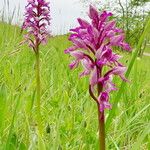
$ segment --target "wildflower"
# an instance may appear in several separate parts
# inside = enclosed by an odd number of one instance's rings
[[[25,17],[22,29],[27,31],[27,33],[25,36],[25,42],[28,42],[29,46],[34,50],[36,58],[36,90],[37,94],[36,107],[36,115],[38,130],[40,136],[43,134],[42,129],[42,125],[41,106],[41,90],[40,71],[40,57],[39,48],[40,44],[45,44],[47,43],[47,39],[49,35],[47,28],[50,24],[50,11],[49,2],[47,2],[44,0],[28,0],[28,3],[26,7],[25,8]]]
[[[101,13],[97,11],[97,9],[90,5],[89,16],[92,22],[88,22],[84,19],[78,18],[79,26],[75,28],[70,30],[72,32],[69,39],[74,45],[65,50],[65,53],[70,55],[74,57],[74,59],[70,65],[69,65],[71,69],[75,69],[81,64],[84,69],[80,76],[80,77],[90,75],[89,84],[89,92],[92,98],[96,101],[98,109],[99,132],[100,150],[105,150],[105,120],[104,109],[111,109],[112,107],[109,101],[110,93],[117,90],[116,86],[113,82],[113,77],[118,76],[124,81],[129,81],[125,77],[126,67],[122,65],[119,61],[121,56],[113,52],[113,47],[120,47],[124,50],[131,51],[129,44],[125,42],[125,37],[124,32],[120,29],[116,27],[116,23],[114,20],[110,20],[112,13],[104,11]],[[98,95],[96,97],[95,94],[97,91]]]
[[[113,51],[113,47],[120,47],[124,50],[131,51],[129,44],[125,42],[125,37],[124,32],[120,29],[116,27],[116,23],[114,20],[110,20],[112,13],[104,11],[101,13],[96,10],[97,9],[90,5],[89,16],[92,22],[87,22],[86,20],[79,18],[78,19],[79,26],[75,28],[70,30],[72,32],[69,39],[74,45],[65,50],[65,53],[70,55],[74,57],[74,61],[70,64],[70,68],[73,69],[79,66],[81,63],[84,69],[80,76],[90,75],[89,88],[91,96],[95,99],[99,106],[99,111],[103,113],[105,109],[110,109],[111,105],[109,102],[109,96],[111,91],[118,90],[113,82],[114,75],[119,76],[122,80],[127,81],[124,75],[126,71],[126,67],[122,65],[118,60],[122,57],[114,52]],[[95,96],[96,86],[100,86],[100,92],[98,93],[98,97]],[[107,72],[104,72],[104,68],[106,68]]]

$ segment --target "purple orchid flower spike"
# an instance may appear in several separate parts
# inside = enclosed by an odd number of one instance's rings
[[[25,15],[25,19],[22,28],[25,30],[27,30],[27,34],[25,36],[26,41],[28,42],[30,47],[32,47],[35,52],[37,52],[38,48],[40,44],[45,44],[47,43],[47,39],[49,35],[47,28],[50,24],[50,19],[51,21],[50,15],[50,11],[49,2],[47,2],[44,0],[28,0],[28,3],[25,9],[26,10]]]
[[[94,6],[90,6],[89,12],[89,16],[92,22],[87,22],[86,20],[79,18],[78,19],[79,26],[75,28],[70,30],[72,32],[69,39],[74,45],[65,50],[65,54],[69,54],[76,59],[70,64],[70,68],[73,69],[79,66],[81,63],[84,69],[80,76],[90,75],[89,87],[89,91],[92,98],[96,101],[98,108],[99,112],[100,136],[101,141],[100,146],[101,144],[101,149],[105,147],[104,133],[102,129],[104,130],[104,109],[111,109],[112,107],[109,101],[110,95],[111,92],[117,90],[116,86],[113,82],[113,77],[118,76],[124,81],[129,81],[125,77],[126,67],[122,65],[118,60],[122,57],[114,52],[113,51],[113,47],[119,47],[127,51],[131,51],[131,48],[128,43],[125,42],[125,36],[123,31],[116,26],[116,22],[114,20],[110,20],[112,13],[104,11],[101,14]],[[97,97],[95,93],[97,91],[98,95]],[[105,69],[108,72],[104,72]]]
[[[48,27],[50,24],[50,19],[51,21],[50,15],[50,11],[49,2],[46,2],[46,0],[27,0],[28,3],[26,7],[25,8],[25,17],[24,22],[22,28],[24,30],[27,32],[25,36],[25,42],[27,42],[29,46],[30,47],[34,50],[36,58],[36,90],[37,94],[36,107],[36,118],[38,129],[40,136],[43,134],[42,127],[41,105],[41,95],[40,70],[40,59],[39,46],[42,44],[46,44],[48,36],[49,36]]]

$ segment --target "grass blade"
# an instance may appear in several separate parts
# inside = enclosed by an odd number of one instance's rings
[[[137,141],[134,145],[132,149],[135,150],[141,149],[140,148],[141,144],[143,140],[144,140],[146,136],[150,134],[150,122],[145,128],[143,132],[142,131],[142,135],[141,133],[137,138]]]
[[[10,127],[8,136],[6,144],[6,146],[5,150],[10,150],[10,142],[13,130],[13,126],[14,124],[15,118],[17,111],[17,109],[19,104],[19,100],[20,96],[17,100],[17,101],[14,112],[13,117],[11,122],[11,126]]]
[[[150,19],[149,19],[146,25],[143,33],[140,38],[136,49],[133,54],[133,56],[128,67],[128,69],[126,73],[126,77],[128,78],[129,76],[135,61],[138,55],[138,53],[140,49],[145,38],[150,31]],[[115,102],[114,102],[112,110],[111,110],[106,122],[106,132],[108,128],[109,128],[113,118],[115,115],[116,110],[118,105],[118,103],[121,97],[124,90],[124,88],[126,84],[127,83],[123,82],[122,81],[121,86],[118,92],[116,97],[115,98]]]

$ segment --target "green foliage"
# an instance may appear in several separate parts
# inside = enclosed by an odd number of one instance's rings
[[[143,5],[148,2],[150,2],[150,0],[131,0],[131,4],[135,6],[138,6]]]
[[[128,78],[131,72],[133,66],[135,62],[141,47],[144,40],[147,35],[150,31],[150,19],[149,19],[145,27],[145,29],[139,40],[138,44],[135,51],[134,52],[131,60],[129,64],[128,69],[126,73],[126,78]],[[119,100],[120,99],[122,95],[124,90],[125,90],[125,87],[126,83],[124,82],[122,82],[121,86],[115,99],[116,99],[114,102],[114,106],[112,111],[111,111],[109,116],[108,118],[107,125],[106,123],[107,128],[109,127],[113,117],[115,116],[115,111],[116,111]]]
[[[35,91],[36,86],[35,81],[35,59],[34,54],[26,45],[20,46],[18,44],[22,39],[20,33],[20,29],[16,26],[11,26],[0,22],[0,103],[0,149],[8,149],[13,150],[17,149],[21,150],[34,149],[39,149],[56,150],[66,149],[69,150],[95,150],[98,146],[98,133],[97,110],[96,104],[91,99],[88,92],[88,78],[79,79],[78,74],[79,70],[69,71],[68,64],[71,58],[64,54],[64,50],[71,44],[67,41],[68,35],[54,37],[49,40],[48,45],[40,48],[41,73],[42,91],[42,105],[41,109],[42,115],[42,120],[44,135],[40,140],[40,145],[37,145],[37,137],[36,132],[37,128],[35,120],[35,109],[34,104],[36,96]],[[116,116],[112,116],[111,120],[112,120],[111,124],[107,130],[107,149],[126,149],[139,148],[139,150],[144,149],[148,149],[148,142],[150,138],[147,130],[149,125],[148,120],[150,120],[150,97],[149,93],[150,87],[148,83],[150,79],[150,72],[149,68],[150,62],[149,56],[142,59],[135,59],[130,75],[131,82],[127,84],[122,92],[122,96],[118,100],[118,106],[116,112],[115,111]],[[124,53],[123,63],[127,65],[130,59],[130,54]],[[111,96],[111,103],[114,104],[117,93],[114,92]],[[120,83],[116,77],[115,80],[119,88]],[[105,112],[107,117],[111,112],[111,110]]]

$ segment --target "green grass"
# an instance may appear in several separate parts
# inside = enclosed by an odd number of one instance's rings
[[[150,53],[150,45],[148,45],[145,50],[145,52]]]
[[[71,58],[67,55],[64,55],[64,51],[70,44],[67,40],[67,35],[52,37],[46,46],[41,46],[40,50],[41,66],[42,94],[42,123],[44,127],[44,136],[41,138],[42,146],[49,150],[98,150],[98,134],[97,111],[96,105],[90,97],[87,89],[88,87],[88,78],[79,79],[78,76],[80,69],[70,71],[68,67]],[[18,150],[37,149],[37,137],[36,132],[37,128],[35,120],[35,109],[34,105],[36,98],[35,90],[36,86],[35,71],[35,57],[33,52],[26,45],[20,46],[18,45],[22,39],[22,35],[20,35],[20,29],[16,26],[11,26],[0,22],[0,150],[8,149],[9,150]],[[149,140],[150,142],[150,92],[150,83],[149,85],[150,77],[150,57],[144,57],[136,59],[130,75],[130,84],[126,84],[121,97],[119,100],[118,107],[107,131],[107,149],[115,150],[146,150],[150,148]],[[128,65],[131,55],[125,53],[123,60],[124,64]],[[117,93],[113,92],[111,96],[111,102],[114,103]],[[116,77],[115,81],[119,87],[121,83]],[[106,112],[107,117],[111,110]]]

